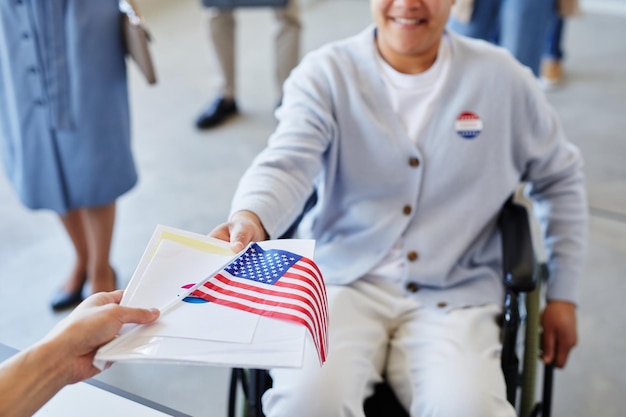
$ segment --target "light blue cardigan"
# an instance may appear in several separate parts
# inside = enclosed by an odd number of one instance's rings
[[[548,202],[549,221],[547,230],[552,278],[548,287],[548,298],[577,301],[585,249],[587,213],[581,157],[577,149],[566,140],[556,116],[529,70],[516,62],[507,52],[481,41],[467,39],[448,33],[452,52],[451,67],[436,108],[416,148],[392,109],[375,61],[374,27],[370,27],[357,36],[325,46],[307,55],[285,83],[283,105],[277,112],[279,123],[267,146],[243,176],[232,203],[232,213],[244,209],[256,212],[271,237],[278,237],[296,217],[315,185],[321,199],[300,227],[301,236],[317,239],[316,260],[328,284],[348,284],[370,271],[390,250],[401,234],[405,236],[405,253],[418,252],[418,260],[408,262],[408,281],[417,282],[421,289],[414,296],[429,306],[445,302],[448,308],[503,301],[500,240],[495,221],[500,208],[522,180],[532,182],[534,197]],[[476,114],[484,124],[474,139],[463,138],[455,129],[457,117],[466,111]],[[419,164],[409,162],[417,157]]]

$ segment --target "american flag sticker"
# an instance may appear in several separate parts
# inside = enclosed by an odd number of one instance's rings
[[[471,112],[462,112],[457,118],[455,123],[455,127],[456,131],[462,138],[467,139],[473,139],[477,137],[481,132],[483,128],[483,124],[481,119],[475,114]]]
[[[252,243],[246,250],[212,278],[190,294],[191,296],[260,315],[291,321],[306,327],[313,339],[321,363],[325,362],[328,348],[327,334],[328,318],[327,295],[321,272],[312,260],[290,252],[276,249],[264,250],[256,243]]]

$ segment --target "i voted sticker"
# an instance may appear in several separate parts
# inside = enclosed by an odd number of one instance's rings
[[[462,112],[457,118],[455,123],[455,127],[456,131],[462,138],[467,139],[474,139],[481,133],[483,126],[482,120],[475,114],[471,112]]]

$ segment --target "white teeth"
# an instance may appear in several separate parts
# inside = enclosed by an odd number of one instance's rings
[[[395,21],[401,24],[417,24],[419,23],[419,19],[410,19],[398,17],[394,19],[396,20]]]

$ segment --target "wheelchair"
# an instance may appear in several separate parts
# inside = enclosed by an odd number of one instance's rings
[[[501,335],[502,343],[501,366],[506,383],[507,399],[516,409],[519,417],[550,417],[554,366],[550,364],[543,366],[543,383],[541,395],[537,392],[540,366],[539,353],[540,339],[541,285],[548,277],[547,259],[541,238],[541,234],[530,200],[527,196],[527,187],[522,185],[506,202],[499,213],[498,224],[501,233],[503,272],[505,294],[501,319]],[[272,384],[268,370],[232,368],[228,402],[228,417],[264,417],[261,404],[261,396]],[[366,417],[409,417],[408,413],[399,402],[388,385],[383,382],[376,385],[372,396],[364,401],[364,410]],[[292,236],[301,218],[316,203],[316,197],[313,193],[299,218],[281,238]]]

